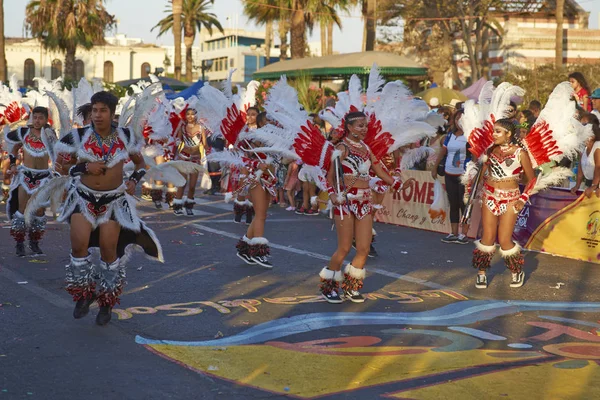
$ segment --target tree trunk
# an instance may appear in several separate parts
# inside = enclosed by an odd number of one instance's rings
[[[183,0],[173,0],[172,3],[173,21],[174,49],[175,53],[174,66],[174,79],[181,80],[182,60],[181,50],[182,40],[182,14]]]
[[[66,49],[65,62],[64,77],[65,81],[73,81],[75,78],[75,63],[76,47],[75,43],[67,45]]]
[[[305,32],[306,28],[304,14],[303,0],[294,0],[293,5],[294,5],[292,13],[291,26],[291,58],[293,59],[304,58],[306,49],[305,38]]]
[[[193,28],[190,30],[186,28],[184,36],[184,44],[186,48],[186,82],[193,82],[193,44],[195,40],[195,31]]]
[[[376,0],[364,0],[367,2],[365,20],[365,51],[372,51],[375,49],[376,37]]]
[[[287,37],[289,30],[289,23],[284,17],[278,21],[278,31],[280,42],[280,60],[284,60],[288,58],[287,52],[288,48],[288,42]]]
[[[0,0],[0,81],[7,82],[7,63],[5,49],[4,21],[4,7],[3,0]]]
[[[320,22],[320,33],[321,51],[321,55],[327,55],[328,53],[327,42],[328,44],[327,37],[327,29],[326,22],[322,19]]]
[[[327,42],[328,40],[327,47],[327,55],[332,55],[333,53],[333,36],[334,22],[330,21],[327,26]]]
[[[564,8],[565,0],[556,0],[556,28],[555,51],[555,63],[556,67],[562,67],[563,63],[563,48],[564,32],[563,28],[564,14]]]
[[[271,51],[272,44],[273,28],[273,22],[274,21],[270,20],[266,22],[265,29],[265,65],[269,65],[270,63]]]
[[[367,12],[367,8],[368,0],[362,0],[361,8],[363,19],[363,27],[362,48],[362,52],[366,51],[367,28],[367,18],[366,20]]]

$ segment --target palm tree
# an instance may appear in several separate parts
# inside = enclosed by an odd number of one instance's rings
[[[338,10],[347,12],[351,4],[351,0],[322,0],[320,1],[312,2],[310,5],[311,10],[315,13],[315,18],[320,24],[321,45],[322,55],[329,55],[333,53],[333,36],[332,38],[334,24],[338,26],[341,30],[342,27],[341,20],[337,11]]]
[[[175,42],[175,77],[177,80],[177,73],[181,74],[181,30],[183,27],[184,44],[186,48],[186,80],[191,82],[193,69],[193,46],[197,32],[200,32],[203,26],[212,35],[214,26],[222,33],[224,32],[222,27],[215,14],[206,11],[214,4],[214,0],[183,0],[181,18],[178,26],[175,22],[175,1],[173,1],[173,8],[164,10],[168,15],[160,21],[152,29],[159,28],[159,37],[172,29],[177,39],[176,27],[179,26],[179,46]],[[179,68],[178,65],[177,50],[179,49]]]
[[[281,19],[284,11],[277,7],[280,6],[281,0],[263,0],[257,1],[249,0],[244,0],[244,14],[250,19],[255,21],[259,25],[265,25],[265,64],[270,63],[270,52],[272,45],[273,27],[273,23]]]
[[[7,65],[5,49],[4,21],[4,13],[3,0],[0,0],[0,81],[7,81]]]
[[[564,33],[563,28],[564,12],[565,0],[556,0],[556,22],[557,26],[556,28],[555,51],[555,63],[556,67],[562,67],[563,63],[563,40]]]
[[[172,6],[172,17],[173,27],[174,43],[175,57],[174,75],[175,79],[180,80],[181,78],[181,71],[182,67],[181,58],[181,45],[182,27],[181,20],[182,14],[183,0],[171,0]],[[168,8],[166,11],[168,12]]]
[[[65,80],[72,80],[75,76],[75,58],[77,45],[89,50],[95,45],[103,44],[105,31],[115,25],[115,17],[108,13],[104,6],[104,0],[31,0],[26,7],[26,17],[25,24],[28,31],[36,38],[40,40],[45,48],[51,50],[58,50],[65,53]]]

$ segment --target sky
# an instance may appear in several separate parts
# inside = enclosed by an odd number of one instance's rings
[[[151,29],[163,16],[168,0],[107,0],[106,5],[109,12],[115,15],[118,21],[117,32],[132,38],[142,38],[145,43],[154,43],[160,45],[173,45],[172,35],[165,35],[160,38],[156,38],[156,30],[151,33]],[[343,53],[361,51],[363,29],[359,9],[351,10],[349,16],[342,18],[343,33],[336,27],[334,31],[333,45],[335,51]],[[227,16],[232,20],[235,14],[239,15],[239,28],[251,31],[258,31],[263,29],[248,21],[243,15],[241,0],[216,0],[212,11],[216,14],[224,28],[233,27],[228,25]],[[28,0],[4,0],[5,22],[5,36],[10,37],[24,37],[23,26],[25,7]],[[598,29],[600,14],[600,0],[578,0],[579,4],[590,13],[590,28]],[[318,26],[308,41],[319,42],[319,31]]]

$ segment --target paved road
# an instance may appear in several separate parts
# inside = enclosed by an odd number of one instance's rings
[[[137,256],[129,264],[127,275],[129,283],[109,327],[97,327],[94,322],[95,309],[84,320],[72,320],[72,301],[61,287],[69,250],[67,226],[51,223],[43,244],[47,257],[16,259],[7,224],[3,224],[0,239],[0,399],[218,399],[326,398],[363,399],[390,398],[421,399],[600,399],[600,298],[596,265],[538,254],[526,255],[527,284],[521,289],[509,289],[510,274],[496,258],[488,290],[474,289],[474,271],[469,267],[472,246],[440,244],[440,234],[378,224],[380,257],[369,260],[365,290],[369,299],[363,304],[330,305],[318,299],[318,273],[335,247],[335,237],[327,218],[299,216],[276,207],[270,209],[266,236],[272,241],[273,271],[245,265],[234,254],[234,244],[245,228],[232,222],[230,208],[217,197],[205,197],[194,218],[176,217],[167,211],[157,212],[145,202],[139,210],[162,241],[166,262],[162,265]]]

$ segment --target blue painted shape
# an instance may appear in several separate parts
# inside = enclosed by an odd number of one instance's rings
[[[221,346],[254,344],[302,333],[334,327],[372,325],[403,325],[444,326],[467,325],[521,312],[538,311],[600,312],[600,303],[594,302],[544,302],[522,301],[470,300],[453,303],[433,310],[411,313],[319,313],[298,315],[288,318],[282,318],[264,323],[227,338],[203,341],[177,341],[148,339],[138,335],[135,339],[136,343],[157,345],[164,344],[182,346]]]
[[[569,360],[553,364],[554,369],[555,368],[564,369],[578,369],[586,367],[590,363],[586,360],[581,360],[577,359],[579,360]]]
[[[583,321],[575,319],[566,318],[553,316],[539,316],[539,318],[555,321],[560,322],[575,324],[579,324],[580,325],[593,327],[600,328],[600,324],[594,323],[593,322]]]
[[[484,331],[472,328],[464,327],[456,327],[454,326],[447,329],[451,330],[456,331],[485,340],[498,341],[506,340],[506,337],[501,336],[497,335]]]
[[[451,341],[450,345],[439,347],[432,349],[433,352],[451,352],[471,350],[480,348],[485,344],[481,341],[474,338],[449,332],[430,330],[412,329],[408,330],[394,329],[388,329],[381,332],[385,333],[389,333],[403,335],[407,335],[414,334],[435,336]]]
[[[507,346],[511,348],[522,349],[528,349],[533,347],[532,345],[523,343],[512,343]]]

